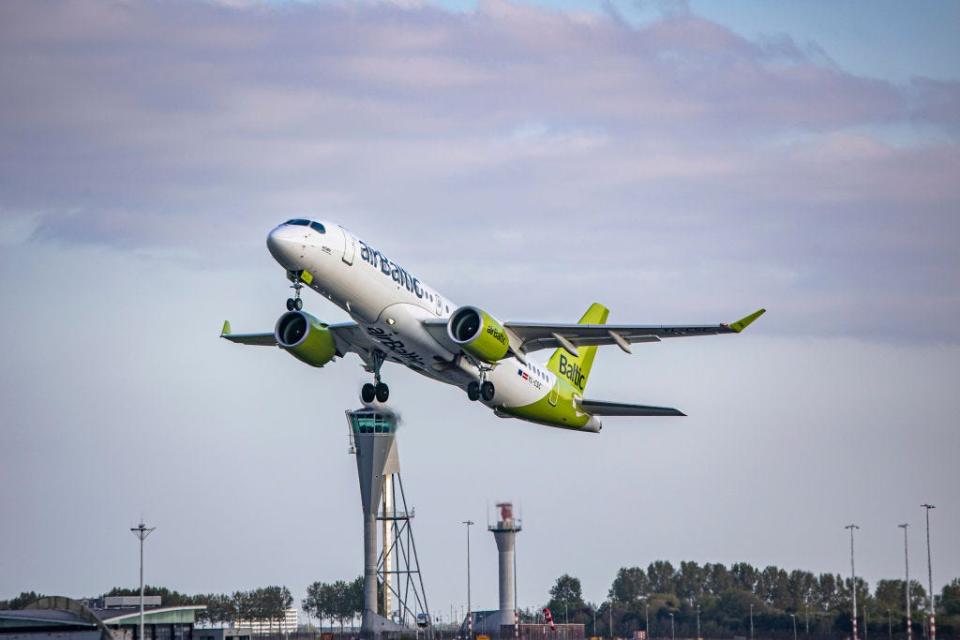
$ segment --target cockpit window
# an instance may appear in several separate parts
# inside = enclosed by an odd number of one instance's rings
[[[312,221],[305,219],[291,219],[284,223],[285,225],[308,226],[319,233],[324,234],[326,231],[324,225],[318,222]]]

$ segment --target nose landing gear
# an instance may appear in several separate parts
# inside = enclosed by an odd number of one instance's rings
[[[287,299],[286,304],[287,311],[302,310],[303,305],[301,297],[301,290],[303,285],[299,279],[294,280],[294,284],[290,286],[295,290],[294,297]]]
[[[380,371],[386,355],[379,351],[373,351],[373,362],[374,384],[366,383],[362,386],[361,393],[361,399],[364,403],[369,404],[375,399],[379,402],[384,403],[389,399],[389,386],[381,381]]]

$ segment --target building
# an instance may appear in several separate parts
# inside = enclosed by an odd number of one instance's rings
[[[240,629],[249,630],[253,635],[276,634],[288,634],[296,632],[298,628],[298,608],[289,608],[285,610],[283,619],[265,620],[240,620],[234,626]]]
[[[130,606],[121,598],[104,600],[100,607],[65,597],[55,596],[41,599],[22,610],[0,611],[0,640],[139,640],[139,597],[135,597],[136,606]],[[196,613],[206,606],[189,606],[161,607],[157,597],[154,605],[144,610],[144,640],[192,640]]]

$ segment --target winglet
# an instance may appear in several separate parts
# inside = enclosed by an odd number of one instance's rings
[[[734,332],[739,333],[745,329],[758,318],[765,313],[766,309],[762,308],[729,325]]]
[[[225,320],[222,328],[220,336],[223,337],[231,334],[231,326],[229,320]]]

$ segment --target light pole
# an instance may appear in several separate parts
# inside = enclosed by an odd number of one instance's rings
[[[472,640],[472,627],[471,588],[470,555],[470,527],[475,524],[472,520],[462,521],[466,528],[466,538],[467,544],[466,548],[467,556],[467,596],[468,600],[467,605],[467,627],[468,639]]]
[[[674,612],[670,612],[669,614],[671,619],[671,640],[675,640],[675,635]]]
[[[649,602],[645,598],[645,629],[647,640],[651,639],[649,628]]]
[[[888,620],[888,640],[892,640],[892,617],[891,610],[887,608]]]
[[[932,570],[929,515],[930,510],[934,509],[935,505],[925,503],[920,506],[925,509],[926,521],[926,539],[927,545],[928,567],[929,603],[929,618],[930,630],[929,632],[930,640],[936,640],[936,635],[935,612],[934,596],[932,580]]]
[[[909,523],[904,523],[897,526],[903,529],[904,535],[904,548],[905,570],[905,596],[906,618],[906,626],[907,640],[912,640],[912,611],[910,591],[909,556],[908,555],[908,539],[907,541]]]
[[[698,603],[696,610],[697,635],[697,640],[700,640],[701,636],[700,617],[700,607]]]
[[[844,527],[850,531],[851,570],[852,611],[852,636],[853,640],[857,640],[857,618],[856,579],[854,557],[854,531],[860,527],[855,524],[851,524]]]
[[[797,630],[796,617],[795,613],[791,613],[790,615],[792,619],[793,625],[793,636],[794,640],[797,640]]]
[[[613,600],[611,600],[609,604],[608,615],[610,636],[611,640],[613,640],[614,636],[613,627],[613,621],[612,617],[613,611]]]
[[[597,617],[597,609],[595,605],[593,608],[593,636],[596,636]]]
[[[753,614],[754,606],[752,602],[750,605],[750,636],[751,640],[755,639],[754,638],[754,623]]]
[[[144,541],[157,527],[147,528],[141,519],[140,525],[129,530],[137,536],[140,542],[140,562],[139,575],[140,579],[139,626],[139,636],[137,640],[144,640],[144,581],[143,577]]]

